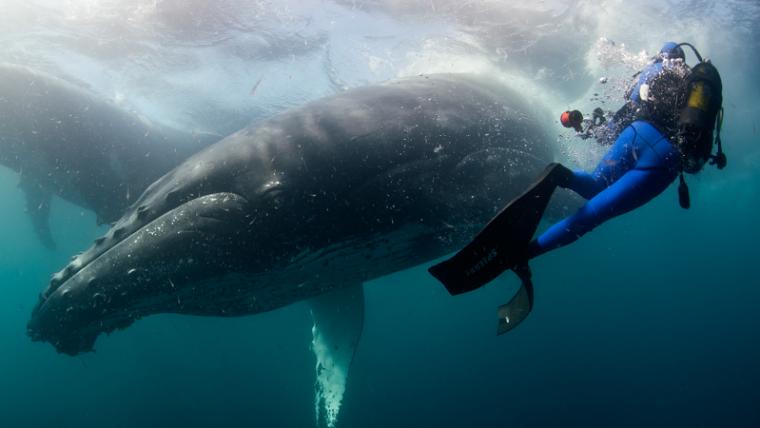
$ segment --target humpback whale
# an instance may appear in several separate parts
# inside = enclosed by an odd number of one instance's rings
[[[27,327],[32,340],[49,342],[60,352],[72,355],[92,350],[98,335],[129,327],[135,320],[158,312],[229,317],[270,311],[299,301],[308,301],[314,320],[312,349],[317,356],[317,419],[333,427],[344,391],[347,373],[361,334],[364,305],[362,282],[442,257],[463,245],[503,204],[521,192],[554,156],[551,141],[539,124],[543,114],[516,93],[481,76],[445,74],[411,77],[359,88],[315,101],[245,128],[194,155],[149,186],[105,235],[58,273],[42,293]]]
[[[150,123],[139,116],[102,99],[82,88],[58,78],[17,65],[0,64],[0,163],[20,174],[20,188],[25,193],[27,209],[39,238],[48,248],[54,245],[48,221],[51,196],[55,195],[95,212],[99,223],[107,223],[116,220],[147,186],[192,154],[220,138],[204,133],[193,134]]]

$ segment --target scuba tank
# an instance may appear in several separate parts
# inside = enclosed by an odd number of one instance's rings
[[[696,49],[690,43],[682,43],[677,46],[688,46],[693,50],[699,62],[692,70],[686,81],[686,105],[681,109],[677,124],[677,131],[675,141],[681,154],[681,167],[680,180],[678,192],[680,205],[686,209],[690,207],[690,201],[688,189],[684,179],[683,172],[694,174],[700,171],[707,161],[721,169],[726,166],[727,160],[722,148],[720,133],[723,118],[722,99],[722,82],[717,68],[708,60],[704,60]],[[712,155],[713,143],[717,143],[717,153]],[[713,135],[717,128],[715,138]]]

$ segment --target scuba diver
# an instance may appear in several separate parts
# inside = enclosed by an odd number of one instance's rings
[[[573,242],[606,221],[642,206],[660,194],[680,175],[679,202],[684,209],[690,206],[689,196],[683,173],[698,173],[708,161],[721,169],[727,165],[720,138],[722,119],[722,82],[717,69],[709,60],[704,60],[696,49],[688,43],[669,43],[664,46],[680,52],[679,66],[663,55],[660,66],[645,69],[629,94],[627,104],[615,116],[613,126],[625,126],[593,172],[573,171],[557,163],[551,164],[527,191],[506,205],[471,242],[450,259],[429,268],[429,272],[443,283],[452,295],[474,290],[489,282],[509,268],[522,280],[522,286],[511,300],[499,308],[497,333],[501,334],[512,329],[527,317],[533,305],[533,288],[528,260]],[[551,226],[538,237],[534,236],[552,193],[558,186],[572,190],[588,200],[577,212]],[[684,66],[682,46],[690,46],[699,62],[691,69]],[[713,144],[717,144],[717,154],[712,154]]]
[[[642,100],[646,101],[650,96],[649,91],[652,80],[662,75],[664,70],[671,70],[677,68],[689,69],[685,62],[685,54],[680,45],[674,42],[666,42],[645,68],[634,75],[635,80],[625,93],[625,103],[608,121],[600,107],[593,111],[591,119],[584,119],[583,115],[579,110],[566,111],[561,114],[560,121],[565,128],[574,128],[578,136],[584,139],[594,137],[601,145],[610,145],[614,143],[620,133],[635,120],[641,116]]]

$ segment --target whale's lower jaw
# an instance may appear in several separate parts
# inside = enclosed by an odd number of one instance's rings
[[[83,266],[65,281],[42,294],[28,325],[28,334],[35,340],[44,340],[53,344],[61,352],[72,354],[91,350],[95,339],[99,333],[127,327],[136,319],[157,312],[184,312],[182,301],[188,295],[187,302],[196,302],[194,284],[242,271],[241,245],[249,242],[246,199],[231,193],[217,193],[200,197],[180,205],[141,227]]]

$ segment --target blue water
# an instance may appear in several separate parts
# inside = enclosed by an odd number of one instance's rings
[[[722,173],[711,168],[690,179],[692,210],[678,208],[675,185],[646,207],[607,223],[569,247],[545,255],[533,263],[537,307],[523,325],[506,335],[495,337],[495,308],[507,300],[518,284],[509,274],[478,291],[453,298],[420,267],[366,283],[366,326],[350,374],[338,427],[760,427],[760,265],[756,245],[760,240],[760,167],[756,113],[760,110],[757,78],[724,71],[727,87],[725,144],[730,166]],[[38,242],[23,210],[24,202],[16,173],[0,168],[0,339],[0,427],[293,427],[314,427],[314,357],[309,348],[312,322],[305,304],[296,304],[274,312],[236,319],[203,318],[171,315],[151,316],[118,333],[98,339],[95,353],[72,357],[56,354],[50,344],[32,343],[24,332],[31,310],[49,277],[100,233],[93,214],[59,199],[53,200],[51,226],[59,248],[48,252]],[[716,54],[743,71],[751,70],[757,59],[737,58],[727,51]]]

